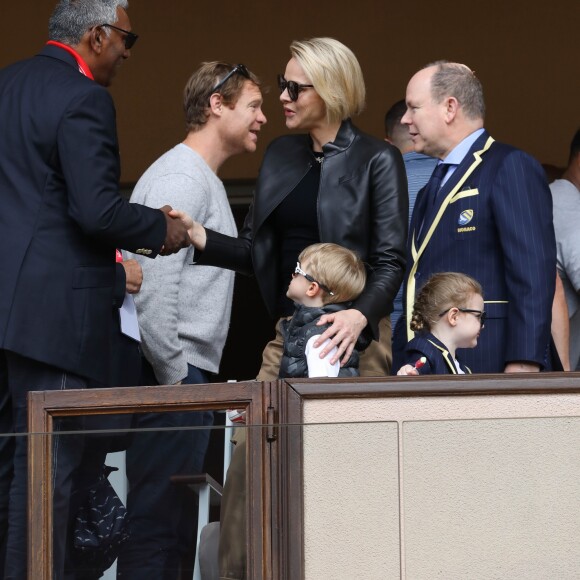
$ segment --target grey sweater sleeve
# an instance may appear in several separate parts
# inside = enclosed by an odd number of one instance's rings
[[[135,297],[142,336],[142,348],[147,359],[153,367],[157,380],[162,384],[174,384],[184,379],[188,375],[187,362],[179,335],[179,301],[191,301],[190,288],[184,278],[194,273],[187,270],[192,262],[192,249],[183,249],[176,254],[153,261],[137,257],[143,269],[143,283],[140,291]],[[195,219],[203,223],[207,206],[207,192],[199,182],[186,175],[172,174],[155,178],[149,181],[143,202],[154,207],[158,207],[166,203],[177,209],[183,210]],[[134,197],[140,197],[141,193],[137,189]]]

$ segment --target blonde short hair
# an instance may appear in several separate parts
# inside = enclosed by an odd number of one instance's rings
[[[298,62],[318,94],[325,103],[327,119],[330,123],[339,122],[361,113],[365,106],[365,86],[361,67],[353,52],[341,42],[331,38],[314,38],[309,40],[295,41],[289,46],[291,54]]]
[[[306,247],[301,253],[298,258],[301,265],[307,262],[307,273],[333,292],[333,296],[325,292],[323,298],[324,304],[336,303],[353,301],[361,295],[366,283],[366,271],[363,262],[355,252],[336,244],[330,243],[318,243]]]
[[[453,307],[461,308],[466,306],[470,298],[476,294],[483,296],[482,286],[476,280],[465,274],[453,272],[444,272],[432,275],[421,289],[414,304],[410,328],[414,331],[430,331],[434,324],[440,319],[441,313]]]

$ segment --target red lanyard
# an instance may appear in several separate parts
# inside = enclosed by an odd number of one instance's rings
[[[79,71],[85,76],[93,80],[95,80],[88,66],[79,54],[73,49],[69,46],[59,42],[50,40],[46,44],[56,46],[66,51],[72,55],[75,59],[78,65]]]

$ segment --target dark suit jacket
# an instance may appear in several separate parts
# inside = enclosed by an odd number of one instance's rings
[[[109,380],[109,348],[111,332],[116,247],[154,257],[163,244],[166,231],[165,218],[160,211],[126,202],[118,194],[119,161],[114,104],[107,90],[81,74],[73,57],[57,46],[46,46],[38,56],[0,70],[0,195],[2,206],[0,215],[0,347],[107,384]]]
[[[476,141],[468,154],[440,191],[435,205],[420,192],[413,212],[407,248],[407,269],[405,280],[406,320],[410,321],[415,294],[433,273],[448,271],[462,272],[472,276],[482,284],[488,317],[476,348],[459,350],[458,357],[475,372],[502,372],[508,361],[530,361],[544,366],[550,337],[551,314],[556,272],[556,252],[550,192],[542,168],[531,156],[510,146],[496,142],[485,132]],[[407,327],[407,339],[412,338],[412,331]]]

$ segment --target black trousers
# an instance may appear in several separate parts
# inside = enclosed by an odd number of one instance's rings
[[[209,439],[209,429],[194,428],[213,425],[213,412],[167,412],[138,414],[134,418],[134,425],[137,429],[126,455],[126,468],[129,487],[127,506],[130,524],[130,538],[123,548],[117,563],[117,578],[125,580],[176,580],[183,555],[192,549],[196,527],[196,503],[191,491],[171,483],[170,477],[175,474],[196,474],[202,472]],[[183,384],[209,383],[208,373],[189,365],[189,373]],[[142,384],[157,384],[152,367],[145,361]],[[151,430],[138,432],[140,428]]]
[[[0,350],[0,541],[2,546],[0,568],[3,580],[22,580],[27,578],[27,500],[28,470],[27,449],[28,443],[27,430],[27,395],[29,391],[79,389],[88,388],[88,380],[50,365],[26,358],[6,350]],[[65,555],[70,514],[76,514],[76,506],[71,504],[71,496],[74,482],[85,463],[91,470],[95,458],[85,457],[84,438],[80,435],[53,436],[53,537],[54,579],[64,578]],[[84,427],[79,419],[59,419],[55,425],[55,431],[75,431]],[[77,500],[82,501],[80,494],[74,494]]]

